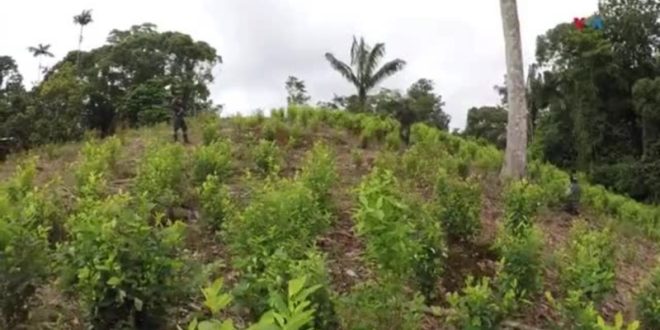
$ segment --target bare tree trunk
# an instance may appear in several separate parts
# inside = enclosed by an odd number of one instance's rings
[[[507,70],[507,80],[508,102],[509,108],[507,130],[507,142],[504,163],[501,174],[503,178],[519,179],[525,176],[526,162],[527,136],[527,108],[520,31],[516,0],[500,0],[504,36]]]
[[[77,69],[79,74],[80,74],[80,70],[81,54],[81,47],[83,39],[83,31],[84,25],[81,24],[80,26],[79,41],[77,59]]]

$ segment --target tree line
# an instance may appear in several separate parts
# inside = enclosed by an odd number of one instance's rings
[[[660,135],[658,127],[660,123],[660,62],[658,56],[660,41],[660,0],[603,0],[596,13],[604,22],[603,29],[577,29],[569,22],[561,23],[537,38],[535,61],[528,67],[526,80],[517,83],[522,89],[527,125],[523,125],[529,144],[527,154],[570,170],[583,172],[593,181],[640,200],[658,201],[660,192]],[[124,30],[112,30],[104,46],[87,51],[80,51],[84,27],[92,22],[91,11],[84,11],[73,19],[80,26],[79,49],[72,51],[50,68],[38,67],[44,78],[32,89],[26,90],[14,59],[0,55],[0,138],[11,138],[20,149],[42,144],[80,139],[88,128],[110,135],[117,126],[135,127],[169,120],[168,104],[172,94],[180,94],[188,109],[193,113],[218,109],[210,100],[208,84],[213,81],[212,68],[223,60],[208,43],[178,32],[159,32],[155,25],[147,23]],[[322,107],[357,112],[368,112],[396,117],[403,129],[420,120],[447,131],[450,118],[443,110],[444,102],[429,79],[420,79],[406,90],[376,89],[385,79],[404,69],[406,61],[396,59],[380,64],[385,56],[385,44],[370,45],[362,38],[354,38],[346,63],[330,52],[324,55],[330,66],[355,87],[355,94],[317,103]],[[512,77],[508,73],[505,85],[495,87],[502,97],[502,104],[477,106],[468,111],[466,128],[460,134],[486,140],[504,149],[507,144],[507,127],[513,108],[509,104]],[[308,104],[310,99],[304,81],[291,76],[285,85],[289,104]],[[506,23],[518,17],[506,16],[516,10],[514,1],[502,0],[503,27],[513,55],[517,46],[507,30],[520,28]],[[53,57],[48,44],[41,44],[29,49],[37,57]],[[519,108],[521,98],[513,96]],[[512,71],[516,77],[523,73]]]
[[[14,59],[8,56],[0,56],[0,137],[6,142],[10,140],[14,149],[25,149],[48,143],[56,143],[80,139],[87,130],[95,130],[104,135],[112,134],[116,128],[122,126],[133,127],[161,122],[170,119],[169,104],[173,95],[178,95],[193,113],[216,110],[217,106],[211,102],[208,86],[213,80],[212,69],[223,60],[207,42],[193,40],[189,35],[178,32],[159,32],[154,24],[147,23],[133,26],[128,30],[111,30],[105,45],[88,51],[79,50],[83,39],[83,28],[92,22],[91,11],[87,10],[74,17],[74,23],[81,26],[78,50],[71,51],[49,69],[39,65],[40,80],[30,90],[24,86],[23,78]],[[54,57],[49,44],[41,44],[27,49],[36,57]]]

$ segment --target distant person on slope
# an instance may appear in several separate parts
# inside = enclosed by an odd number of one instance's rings
[[[178,141],[178,134],[179,128],[182,132],[183,138],[185,143],[189,143],[187,132],[187,128],[184,117],[185,117],[185,108],[181,98],[177,96],[173,101],[173,115],[174,137],[174,142]]]
[[[574,216],[579,214],[579,206],[581,194],[580,188],[577,179],[573,173],[570,178],[570,185],[568,191],[567,190],[566,206],[565,208],[567,212]]]

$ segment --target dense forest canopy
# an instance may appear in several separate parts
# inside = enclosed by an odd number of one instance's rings
[[[659,72],[658,51],[660,44],[660,2],[645,0],[624,1],[611,0],[601,2],[598,14],[604,21],[604,30],[589,29],[579,30],[569,23],[559,24],[537,39],[536,62],[532,66],[528,83],[531,125],[535,129],[533,150],[536,155],[562,167],[587,172],[595,182],[603,183],[619,191],[641,199],[657,200],[660,186],[660,168],[657,163],[658,138],[655,133],[658,123],[654,114],[660,107],[655,79]]]
[[[179,32],[158,32],[156,25],[145,23],[126,30],[112,30],[105,45],[87,52],[71,51],[60,61],[47,70],[42,81],[29,91],[23,86],[21,76],[14,61],[8,57],[0,57],[0,136],[14,138],[19,146],[26,147],[52,142],[61,142],[80,138],[86,129],[96,129],[107,135],[118,125],[134,126],[151,124],[170,119],[169,101],[173,95],[179,95],[192,112],[211,110],[208,85],[213,81],[212,68],[221,61],[215,49],[205,42],[193,40],[190,36]]]

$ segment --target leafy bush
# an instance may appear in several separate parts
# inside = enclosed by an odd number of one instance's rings
[[[108,174],[115,167],[121,146],[121,141],[116,137],[111,137],[103,141],[87,141],[83,147],[81,152],[82,160],[75,173],[77,186],[79,191],[84,190],[86,186],[90,184],[89,179],[96,177],[103,177]]]
[[[369,144],[378,141],[382,141],[389,132],[397,132],[399,125],[397,121],[393,119],[388,117],[384,118],[380,118],[375,116],[363,116],[360,123],[361,128],[360,137],[362,146],[365,147]]]
[[[289,138],[290,134],[289,129],[283,122],[276,118],[271,118],[264,123],[261,130],[261,135],[265,140],[270,141],[286,142]]]
[[[550,206],[557,206],[564,202],[566,196],[566,192],[569,186],[569,176],[564,172],[555,167],[555,166],[534,161],[529,164],[529,175],[532,181],[538,185],[542,189],[543,195],[543,201]]]
[[[256,256],[270,256],[279,248],[286,252],[292,258],[296,259],[302,257],[307,249],[313,244],[314,238],[329,226],[329,216],[322,211],[310,190],[301,183],[287,180],[283,180],[264,187],[262,192],[258,193],[239,217],[233,218],[227,223],[226,238],[233,252],[239,257],[238,261],[248,261]]]
[[[529,228],[533,225],[535,216],[538,210],[542,196],[542,192],[539,187],[524,180],[516,181],[510,183],[505,192],[505,218],[504,220],[505,230],[515,235]]]
[[[145,220],[131,208],[131,198],[126,195],[116,195],[100,201],[92,201],[68,220],[72,240],[61,247],[61,267],[63,282],[68,289],[77,293],[83,306],[87,309],[89,319],[94,327],[106,329],[132,327],[140,329],[154,329],[160,324],[167,308],[185,293],[183,262],[178,258],[184,227],[180,222],[163,229],[150,227]]]
[[[287,281],[303,276],[307,276],[309,285],[321,286],[320,288],[310,296],[310,301],[316,311],[314,319],[314,329],[336,329],[338,322],[334,307],[328,288],[330,283],[327,271],[325,267],[325,259],[323,255],[310,248],[304,255],[289,254],[283,249],[278,249],[271,255],[265,255],[257,259],[253,257],[247,261],[250,265],[243,267],[244,271],[241,280],[235,290],[235,295],[240,305],[247,307],[255,318],[265,312],[269,306],[267,297],[270,293],[284,290]]]
[[[446,254],[446,249],[442,231],[437,222],[433,220],[424,206],[411,200],[404,200],[398,184],[390,171],[376,169],[364,179],[358,189],[359,206],[355,214],[357,235],[366,238],[366,257],[376,263],[383,276],[405,281],[411,279],[416,286],[423,290],[423,294],[428,298],[433,298],[435,291],[435,284],[432,279],[437,277],[442,269],[442,260]]]
[[[448,294],[447,300],[450,305],[450,313],[448,316],[447,321],[458,328],[465,329],[497,329],[499,325],[508,314],[516,308],[515,292],[511,291],[506,291],[502,295],[492,289],[490,282],[490,278],[482,278],[481,281],[476,281],[471,276],[466,279],[466,285],[461,291],[461,295],[455,292]]]
[[[14,174],[7,182],[3,182],[1,186],[9,202],[13,203],[18,202],[29,192],[33,190],[33,182],[36,175],[38,157],[33,157],[23,161],[18,165]]]
[[[203,220],[208,226],[214,230],[220,230],[224,222],[233,212],[233,206],[230,199],[229,191],[226,185],[223,185],[219,177],[214,175],[209,175],[199,189],[200,198],[202,210]]]
[[[597,302],[614,289],[615,271],[615,252],[611,232],[607,229],[600,231],[590,230],[584,221],[577,221],[571,230],[567,246],[560,251],[560,265],[559,269],[562,285],[566,292],[575,291],[581,291],[586,299]]]
[[[282,158],[280,150],[274,142],[270,142],[265,140],[260,140],[257,146],[253,149],[252,154],[253,159],[257,170],[264,175],[270,175],[278,173],[282,165]]]
[[[538,292],[542,288],[543,265],[542,251],[543,247],[543,237],[537,227],[533,226],[519,231],[515,234],[505,230],[501,230],[495,245],[501,257],[498,267],[498,272],[497,283],[501,290],[513,290],[518,298],[522,297],[524,298]]]
[[[341,297],[338,302],[338,311],[341,317],[342,328],[359,330],[382,329],[416,330],[421,328],[423,301],[422,297],[416,295],[411,298],[405,294],[402,287],[392,283],[386,282],[379,283],[371,281],[357,284],[348,295]]]
[[[247,328],[247,330],[276,330],[280,329],[293,330],[303,329],[313,321],[316,310],[312,307],[308,297],[320,288],[320,286],[315,286],[307,287],[307,277],[299,277],[288,282],[288,288],[286,296],[278,292],[272,292],[269,300],[272,309],[267,312],[260,318],[259,322]],[[221,292],[223,281],[220,279],[202,290],[205,297],[204,305],[209,309],[214,319],[198,322],[196,317],[189,325],[187,330],[235,330],[233,322],[230,318],[223,321],[219,320],[221,311],[232,302],[232,296]]]
[[[336,182],[337,178],[337,174],[335,166],[335,157],[333,151],[326,145],[322,143],[316,143],[311,151],[307,154],[302,168],[301,179],[304,185],[308,187],[315,195],[320,205],[328,210],[330,206],[330,191],[332,187]]]
[[[660,268],[656,268],[652,273],[648,281],[642,287],[636,299],[637,303],[637,313],[641,321],[641,323],[644,329],[660,329]]]
[[[231,165],[232,151],[229,142],[223,141],[216,141],[208,145],[202,146],[198,149],[196,151],[193,157],[193,180],[196,184],[200,184],[204,182],[208,175],[218,176],[221,180],[227,178],[231,171]]]
[[[12,197],[3,189],[0,193],[0,290],[2,294],[0,298],[0,326],[9,329],[27,317],[29,303],[36,290],[45,280],[48,273],[48,228],[41,224],[42,219],[34,217],[41,214],[32,209],[37,201],[33,192],[27,192],[20,202],[11,201]],[[24,169],[19,171],[12,181],[16,183],[21,181],[23,175],[27,175]],[[21,182],[25,189],[30,182]],[[19,192],[12,189],[14,194]]]
[[[449,236],[457,239],[466,240],[471,239],[479,234],[481,227],[481,221],[480,217],[481,207],[481,190],[478,184],[474,182],[451,178],[444,169],[440,169],[437,174],[437,178],[435,190],[435,194],[438,217],[442,222]]]
[[[385,137],[385,141],[387,148],[391,149],[392,150],[399,150],[401,147],[403,143],[400,136],[398,132],[394,131],[390,131]]]
[[[137,191],[140,196],[144,197],[147,201],[152,203],[156,202],[162,205],[170,205],[178,201],[182,183],[184,178],[184,152],[183,147],[177,144],[168,144],[158,147],[154,147],[148,151],[145,157],[139,165],[136,186]]]
[[[552,307],[559,312],[560,319],[557,325],[560,329],[579,330],[635,330],[639,329],[640,323],[636,321],[629,323],[624,329],[624,321],[621,313],[617,313],[615,317],[615,322],[613,326],[608,325],[595,309],[592,301],[584,301],[582,292],[578,290],[576,291],[569,291],[567,297],[560,301],[555,300],[549,292],[546,292],[546,298]]]
[[[217,141],[221,140],[220,127],[220,118],[216,115],[211,115],[204,118],[202,125],[202,139],[203,145],[209,145]]]

